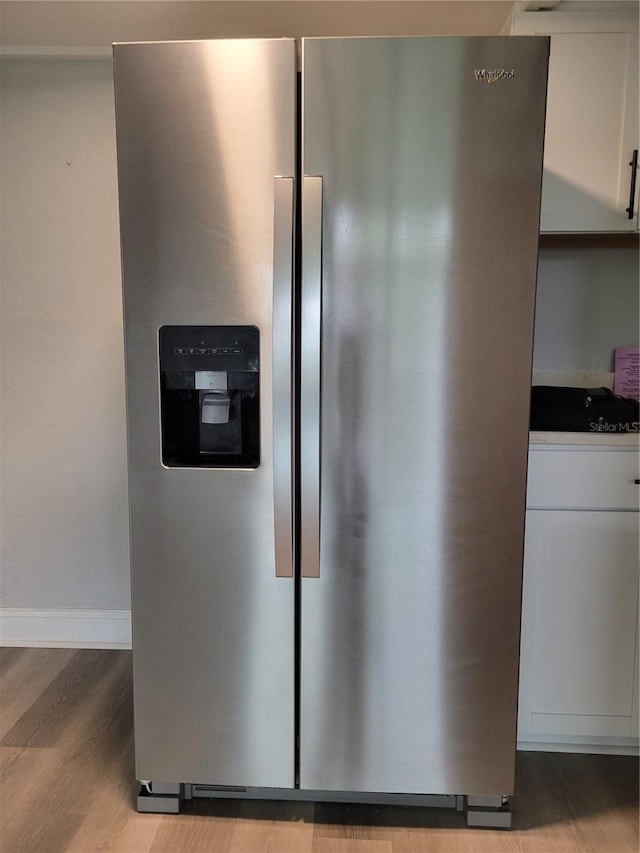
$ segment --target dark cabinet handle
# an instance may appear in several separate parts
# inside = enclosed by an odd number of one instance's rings
[[[634,484],[639,485],[640,485],[640,479],[636,478],[635,480],[634,478]]]
[[[629,220],[634,219],[634,206],[636,187],[636,183],[638,160],[638,149],[634,149],[632,159],[629,164],[632,170],[631,179],[629,203],[629,207],[626,208]]]

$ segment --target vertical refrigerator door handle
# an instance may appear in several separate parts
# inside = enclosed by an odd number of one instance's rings
[[[323,185],[322,177],[303,177],[302,194],[302,293],[301,316],[301,558],[301,573],[303,578],[318,578],[320,574],[320,463],[321,359],[322,256],[322,219]]]
[[[274,183],[273,308],[273,342],[272,346],[273,388],[273,466],[274,488],[274,525],[276,577],[293,577],[293,546],[292,411],[292,314],[293,280],[294,182],[291,177],[276,177]]]

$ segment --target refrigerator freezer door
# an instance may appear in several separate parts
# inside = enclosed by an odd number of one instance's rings
[[[280,289],[293,223],[282,223],[292,183],[276,184],[275,177],[293,177],[295,166],[296,52],[293,40],[118,45],[114,48],[126,346],[131,511],[136,761],[138,778],[232,786],[294,786],[294,579],[277,577],[274,498],[272,327],[274,266]],[[164,325],[214,327],[224,339],[224,326],[258,328],[260,345],[259,360],[260,404],[260,465],[256,468],[162,467],[159,418],[158,329]],[[202,340],[203,347],[171,351],[195,370],[247,370],[246,366],[204,367],[211,351],[243,364],[247,353],[231,341],[223,351]],[[280,517],[278,549],[286,564],[281,574],[291,574],[285,539],[292,520]],[[277,379],[279,418],[290,400],[290,373]],[[291,321],[279,316],[279,335],[291,336]],[[288,342],[279,338],[280,354]]]
[[[511,794],[514,776],[520,608],[530,378],[548,43],[547,39],[382,39],[305,40],[303,50],[303,173],[322,178],[322,273],[320,542],[319,577],[306,577],[302,564],[301,738],[300,785],[307,789],[441,793]],[[302,500],[316,473],[304,469],[306,424],[302,420]],[[303,317],[310,290],[303,278]]]

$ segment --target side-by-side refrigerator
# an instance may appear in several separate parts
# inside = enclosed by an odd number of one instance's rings
[[[143,810],[171,810],[183,796],[265,796],[348,799],[432,794],[437,802],[497,807],[513,792],[529,399],[548,52],[546,37],[304,39],[299,65],[294,39],[116,44],[114,51],[126,354],[131,540],[136,766]]]

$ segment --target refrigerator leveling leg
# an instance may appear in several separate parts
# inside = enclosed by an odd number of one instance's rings
[[[466,797],[466,811],[467,825],[475,827],[498,828],[510,829],[512,824],[512,817],[508,797],[503,795],[480,795]]]
[[[141,785],[137,800],[137,811],[143,813],[178,814],[184,795],[184,786],[179,783],[166,783],[141,780]]]

